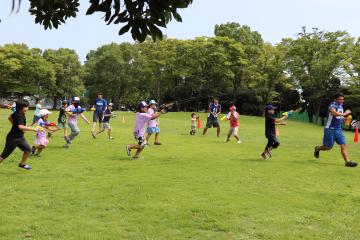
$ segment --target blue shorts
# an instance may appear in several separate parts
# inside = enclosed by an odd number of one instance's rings
[[[332,148],[335,142],[340,145],[346,144],[346,140],[344,135],[341,129],[335,129],[325,128],[324,130],[323,145],[327,147]]]
[[[152,134],[155,133],[156,134],[160,132],[160,129],[157,127],[147,127],[147,132],[148,134]]]

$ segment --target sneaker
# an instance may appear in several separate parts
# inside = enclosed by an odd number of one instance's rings
[[[131,156],[131,150],[129,146],[130,145],[126,145],[126,151],[128,156]]]
[[[96,139],[96,136],[94,132],[92,132],[92,135],[93,139]]]
[[[47,137],[50,138],[51,138],[52,134],[53,133],[47,132]]]
[[[314,149],[314,156],[315,158],[319,158],[320,152],[316,146]]]
[[[345,163],[345,167],[356,167],[358,164],[355,162],[349,161]]]
[[[33,168],[31,166],[27,164],[23,165],[19,164],[18,166],[20,167],[18,168],[22,168],[26,170],[30,170]]]
[[[243,142],[240,140],[236,142],[239,144],[241,144]]]
[[[65,136],[64,137],[64,141],[65,140],[67,144],[71,144],[71,141],[69,140],[70,139]]]
[[[109,140],[114,140],[114,138],[113,137],[109,137]]]
[[[265,160],[267,156],[266,155],[264,151],[261,155],[261,157]]]
[[[230,142],[230,139],[226,139],[225,142],[226,143]]]
[[[162,145],[162,143],[158,142],[154,142],[154,145]]]
[[[267,149],[266,153],[270,159],[271,157],[272,159],[272,152],[268,150]]]
[[[34,155],[36,150],[35,146],[32,146],[31,150],[31,154]]]

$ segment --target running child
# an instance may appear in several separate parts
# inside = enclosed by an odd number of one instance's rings
[[[158,118],[163,111],[159,113],[155,113],[154,115],[151,115],[147,113],[148,109],[148,106],[145,101],[143,101],[138,104],[138,107],[136,117],[134,131],[134,136],[137,142],[137,144],[126,145],[126,151],[128,156],[132,155],[131,154],[131,150],[136,148],[136,152],[133,158],[139,158],[142,151],[145,148],[146,144],[146,140],[145,136],[146,126],[149,122],[150,121],[155,119]]]
[[[268,157],[272,158],[272,150],[277,148],[280,144],[280,143],[276,136],[276,125],[285,125],[287,124],[282,121],[288,118],[288,115],[284,115],[283,117],[279,118],[275,118],[274,116],[276,107],[272,105],[267,105],[265,108],[265,135],[268,140],[268,142],[263,153],[261,155],[262,158],[265,159]]]
[[[146,140],[147,144],[152,134],[156,134],[155,135],[154,145],[161,145],[161,143],[159,141],[159,136],[160,130],[158,125],[158,119],[154,119],[149,121],[148,126],[146,131],[147,133]],[[156,114],[157,110],[157,103],[153,100],[152,99],[149,103],[149,105],[147,113],[152,116]]]
[[[52,114],[46,109],[42,109],[40,112],[40,116],[41,116],[37,123],[40,128],[41,126],[41,128],[37,130],[34,144],[36,145],[32,146],[32,150],[31,153],[37,156],[40,156],[40,154],[47,146],[49,142],[46,136],[47,131],[52,132],[50,129],[48,129],[50,125],[49,126],[48,120],[49,114]]]
[[[66,142],[67,143],[63,146],[67,148],[68,148],[77,135],[78,136],[80,132],[80,130],[78,126],[78,119],[79,115],[87,124],[91,123],[89,121],[83,113],[86,110],[79,106],[80,98],[78,97],[74,97],[73,100],[72,104],[66,108],[65,112],[68,117],[68,125],[71,131],[71,133],[64,138]]]
[[[9,116],[8,120],[11,122],[12,126],[10,131],[7,135],[6,140],[5,147],[3,151],[0,156],[0,163],[2,163],[15,149],[17,147],[23,151],[22,159],[18,166],[26,170],[32,170],[31,166],[27,164],[27,161],[31,152],[31,148],[24,137],[24,131],[31,131],[36,132],[37,130],[36,128],[28,127],[26,125],[26,113],[28,110],[29,102],[25,100],[19,100],[16,104],[16,111]]]
[[[64,129],[64,139],[66,138],[67,134],[67,121],[66,110],[68,106],[67,102],[65,99],[63,102],[62,100],[62,105],[59,112],[58,123],[58,130]]]
[[[37,123],[40,118],[40,112],[43,108],[42,109],[41,101],[39,97],[36,97],[35,102],[35,110],[32,123],[31,126],[32,126]]]
[[[106,110],[105,111],[103,117],[102,125],[102,129],[97,133],[97,135],[105,131],[106,130],[108,130],[108,136],[109,140],[113,140],[112,134],[112,130],[109,121],[110,123],[110,119],[113,115],[112,111],[113,107],[113,103],[109,103]]]
[[[192,113],[191,116],[191,128],[190,135],[194,135],[196,134],[196,130],[198,118],[195,113]]]
[[[230,137],[233,135],[235,139],[236,139],[238,144],[242,143],[241,142],[238,135],[239,119],[239,114],[236,110],[236,108],[235,106],[231,106],[230,108],[230,112],[228,113],[226,117],[230,122],[230,128],[228,133],[227,138],[225,142],[229,142],[230,141]]]

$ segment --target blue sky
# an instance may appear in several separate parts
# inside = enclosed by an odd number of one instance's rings
[[[360,1],[356,0],[228,0],[194,0],[193,4],[187,9],[181,10],[183,23],[173,22],[163,31],[170,38],[191,39],[197,36],[213,36],[214,26],[217,24],[232,21],[245,25],[249,25],[252,29],[260,32],[265,40],[272,43],[279,43],[283,37],[295,37],[296,33],[300,31],[302,26],[313,27],[328,31],[345,30],[355,37],[360,36],[360,30],[358,26],[360,22]],[[61,26],[58,30],[43,31],[43,27],[34,23],[34,17],[28,13],[28,1],[24,0],[19,13],[11,13],[11,0],[3,0],[0,12],[0,45],[13,42],[26,44],[32,47],[37,47],[42,49],[51,48],[56,49],[62,47],[75,49],[83,62],[89,50],[95,49],[101,45],[113,42],[133,42],[129,33],[119,37],[117,33],[120,27],[116,25],[108,26],[103,22],[101,14],[85,16],[86,9],[89,4],[87,0],[81,0],[81,9],[77,18],[68,20],[66,25]]]

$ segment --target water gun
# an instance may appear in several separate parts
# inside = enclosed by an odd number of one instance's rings
[[[38,125],[35,129],[37,130],[35,131],[45,131],[45,129],[43,127],[39,126]]]
[[[225,115],[219,119],[222,121],[227,121],[228,119],[227,120],[227,115]]]
[[[285,112],[281,115],[285,116],[289,116],[293,114],[294,112],[292,109],[291,111]]]
[[[352,121],[352,119],[353,119],[351,115],[348,115],[345,119],[344,124],[347,126],[349,126]]]
[[[79,107],[74,109],[71,111],[73,114],[80,114],[86,111],[86,109],[84,108]]]
[[[48,127],[57,127],[57,124],[54,122],[45,122],[45,126]]]

